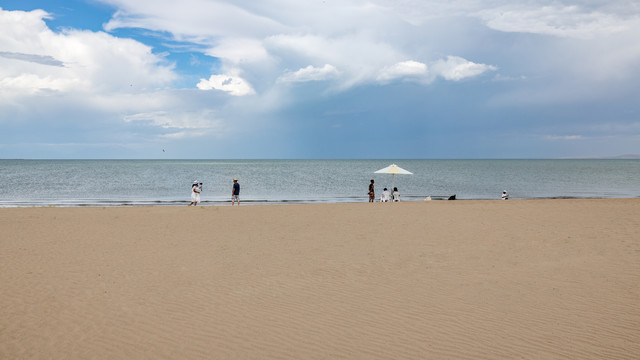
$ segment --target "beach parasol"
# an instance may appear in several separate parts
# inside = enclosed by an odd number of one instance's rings
[[[409,175],[414,174],[410,172],[397,166],[396,164],[393,164],[389,166],[384,168],[377,171],[375,171],[375,173],[379,173],[392,174],[392,182],[391,191],[393,191],[394,185],[394,180],[395,174],[405,174]]]

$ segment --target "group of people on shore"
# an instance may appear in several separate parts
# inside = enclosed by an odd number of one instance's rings
[[[400,195],[397,187],[394,187],[392,193],[386,188],[384,188],[383,192],[380,199],[380,202],[400,202]],[[368,192],[369,198],[369,202],[375,202],[375,192],[374,187],[375,181],[372,179],[370,182]],[[501,196],[501,200],[505,200],[509,199],[509,195],[505,189]],[[448,200],[455,200],[456,195],[452,195]],[[431,200],[431,196],[427,196],[427,200]]]
[[[391,192],[386,188],[384,188],[383,192],[379,201],[382,202],[400,202],[400,194],[397,187],[393,187],[393,192]],[[374,187],[375,181],[372,179],[369,186],[369,190],[368,194],[369,196],[369,202],[375,202],[375,192]]]
[[[192,185],[191,194],[191,201],[189,205],[197,206],[200,201],[200,194],[203,188],[203,183],[196,180]],[[232,206],[237,202],[238,207],[240,204],[240,197],[239,199],[240,191],[240,185],[237,178],[233,178],[233,183],[231,195],[231,204]]]
[[[191,201],[188,206],[197,206],[200,202],[200,194],[203,188],[203,183],[196,180],[192,183],[191,197]],[[380,202],[400,202],[400,194],[397,187],[394,187],[392,193],[385,187],[380,198]],[[240,201],[239,197],[240,193],[240,186],[237,178],[233,178],[233,183],[231,197],[231,203],[232,207],[236,202],[239,207]],[[369,198],[369,202],[375,202],[375,191],[374,186],[375,182],[372,178],[370,182],[368,192]],[[507,200],[509,196],[506,190],[504,190],[501,197],[503,200]],[[455,194],[452,198],[455,199]]]

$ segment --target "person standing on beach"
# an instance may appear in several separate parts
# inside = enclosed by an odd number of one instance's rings
[[[369,202],[374,202],[375,200],[374,184],[374,180],[372,179],[369,186],[369,193],[368,191],[369,198]]]
[[[192,184],[191,200],[190,204],[188,206],[194,205],[195,207],[200,201],[200,193],[201,189],[199,185],[198,181],[194,181],[193,186]]]
[[[231,198],[232,202],[232,206],[235,204],[233,203],[237,201],[238,207],[240,204],[239,196],[240,190],[240,186],[237,178],[234,178],[233,181],[232,195]]]

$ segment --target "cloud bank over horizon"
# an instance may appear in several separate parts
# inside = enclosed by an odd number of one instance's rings
[[[58,7],[36,0],[17,2],[13,7],[0,8],[0,110],[0,158],[153,158],[166,156],[178,158],[488,158],[598,156],[640,153],[640,121],[637,95],[640,76],[640,5],[633,1],[587,2],[563,1],[471,1],[362,0],[299,2],[289,0],[243,1],[94,0],[77,13],[68,12],[74,3],[63,1]],[[94,12],[103,20],[82,27],[71,20]]]

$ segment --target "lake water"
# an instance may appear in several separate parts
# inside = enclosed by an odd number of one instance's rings
[[[233,177],[238,178],[241,185],[241,201],[245,204],[366,202],[368,185],[371,179],[375,180],[377,198],[385,187],[391,187],[392,175],[373,173],[393,163],[413,173],[413,175],[396,175],[393,180],[401,195],[402,201],[421,201],[428,195],[441,200],[455,194],[458,199],[499,199],[503,190],[507,190],[513,199],[554,198],[623,198],[640,197],[640,160],[411,160],[0,160],[0,207],[29,206],[110,206],[133,205],[187,205],[190,200],[191,185],[195,179],[203,183],[202,205],[229,204]]]

